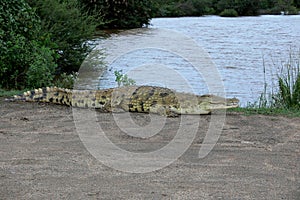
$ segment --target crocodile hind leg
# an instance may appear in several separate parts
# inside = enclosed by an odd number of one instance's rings
[[[171,117],[178,117],[179,115],[179,114],[171,110],[169,106],[162,105],[156,104],[158,105],[152,106],[150,107],[149,111],[150,113],[154,113],[162,116]]]

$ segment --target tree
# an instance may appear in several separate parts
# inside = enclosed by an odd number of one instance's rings
[[[43,35],[41,31],[41,21],[32,8],[23,0],[2,0],[0,3],[0,79],[0,87],[9,89],[14,88],[21,89],[25,87],[38,87],[45,86],[53,80],[53,72],[56,66],[54,62],[55,54],[50,48],[45,45],[48,38]]]
[[[96,26],[95,19],[91,16],[84,12],[80,7],[77,0],[42,0],[44,1],[36,0],[27,0],[33,8],[35,6],[36,11],[42,22],[42,32],[50,37],[52,43],[51,48],[54,49],[58,56],[56,60],[57,66],[56,73],[60,74],[64,72],[71,73],[79,70],[82,62],[85,58],[87,54],[91,51],[91,47],[85,42],[90,39],[91,39],[95,31]]]

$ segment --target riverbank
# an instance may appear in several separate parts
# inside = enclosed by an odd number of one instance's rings
[[[52,199],[70,198],[75,199],[146,199],[194,199],[296,199],[300,196],[300,162],[299,158],[300,150],[300,118],[291,118],[280,116],[251,115],[247,116],[232,112],[227,115],[221,136],[211,153],[203,159],[198,159],[197,154],[207,130],[211,115],[200,116],[200,127],[193,143],[183,156],[169,166],[161,170],[146,174],[130,174],[116,171],[103,165],[90,155],[82,143],[76,131],[71,108],[55,105],[36,103],[14,102],[3,102],[4,98],[0,98],[1,173],[0,199],[39,199],[43,198]],[[171,118],[167,120],[166,127],[164,134],[148,140],[139,140],[124,136],[115,124],[112,115],[107,113],[97,113],[98,119],[105,123],[116,143],[124,145],[124,148],[130,148],[140,142],[154,147],[167,143],[177,130],[180,122],[179,118]],[[132,114],[136,119],[143,120],[145,115],[141,114]]]

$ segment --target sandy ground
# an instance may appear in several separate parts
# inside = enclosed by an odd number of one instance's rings
[[[300,118],[289,118],[285,117],[256,115],[246,116],[234,113],[227,113],[226,122],[223,127],[221,136],[209,155],[202,159],[198,159],[198,153],[212,116],[201,116],[196,118],[200,123],[196,137],[187,151],[177,160],[165,168],[147,173],[128,173],[116,170],[104,165],[90,154],[77,133],[71,108],[55,105],[18,102],[5,102],[0,98],[0,185],[0,199],[300,199]],[[97,113],[97,122],[101,122],[103,129],[110,139],[121,148],[135,152],[149,152],[163,147],[170,142],[179,128],[180,118],[168,118],[164,127],[160,133],[150,138],[144,139],[128,136],[119,129],[112,115],[108,113]],[[149,121],[149,116],[145,114],[130,114],[135,122],[142,126],[146,126]]]

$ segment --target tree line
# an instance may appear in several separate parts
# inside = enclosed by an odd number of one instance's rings
[[[298,8],[300,8],[300,0],[167,0],[163,1],[155,0],[157,5],[159,9],[157,11],[156,16],[164,17],[185,16],[190,16],[213,15],[222,15],[222,12],[226,11],[230,11],[236,13],[235,16],[250,16],[262,14],[279,14],[283,11],[289,14],[298,14]]]

